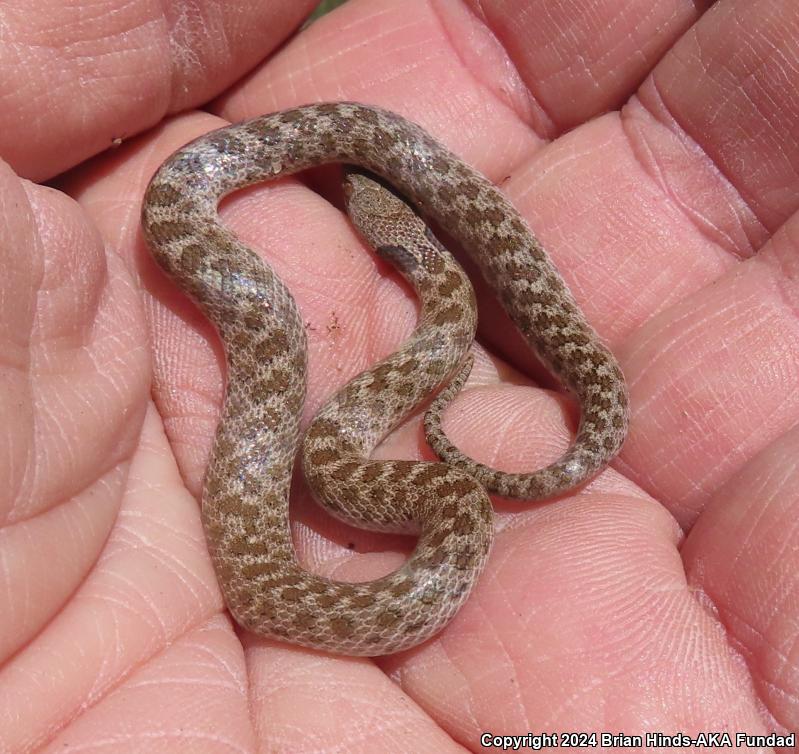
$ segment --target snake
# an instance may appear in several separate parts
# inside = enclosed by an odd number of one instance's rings
[[[628,392],[619,364],[585,318],[555,266],[519,213],[493,184],[414,123],[387,110],[353,101],[298,106],[209,132],[176,151],[156,171],[144,193],[142,227],[154,259],[216,327],[224,348],[227,371],[225,397],[203,484],[201,512],[208,548],[225,601],[236,622],[257,634],[337,654],[376,656],[411,648],[429,639],[450,621],[473,588],[488,556],[492,537],[491,509],[485,490],[520,499],[546,499],[574,489],[607,465],[622,447],[629,420]],[[354,584],[312,574],[299,563],[289,527],[289,489],[300,440],[300,416],[305,398],[306,340],[304,324],[291,293],[264,261],[221,223],[216,209],[221,198],[244,187],[329,163],[342,163],[368,171],[399,194],[408,212],[391,218],[397,209],[382,183],[370,185],[350,176],[348,194],[378,252],[395,264],[422,296],[421,321],[407,343],[385,361],[358,377],[327,404],[304,434],[302,456],[304,474],[318,485],[314,495],[338,518],[370,529],[418,534],[417,546],[402,568],[384,577]],[[441,413],[466,380],[471,359],[443,353],[453,339],[465,346],[472,323],[452,325],[455,316],[473,317],[467,310],[472,288],[458,281],[426,222],[435,222],[471,257],[538,358],[580,402],[580,422],[572,444],[559,459],[536,471],[511,475],[478,463],[459,451],[441,431]],[[425,417],[426,434],[440,462],[368,461],[374,445],[400,420],[397,414],[424,400],[415,383],[424,374],[425,390],[444,386]]]

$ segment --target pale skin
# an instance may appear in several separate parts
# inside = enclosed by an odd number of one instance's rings
[[[481,2],[482,16],[468,15],[465,3],[352,0],[347,7],[299,34],[275,58],[269,56],[301,18],[301,2],[274,2],[249,17],[230,3],[172,19],[180,63],[170,59],[169,29],[148,4],[127,3],[89,32],[65,9],[27,2],[23,14],[2,19],[19,46],[1,51],[0,154],[12,164],[0,171],[0,313],[3,434],[0,507],[0,749],[14,752],[107,746],[116,751],[478,751],[480,732],[790,730],[799,725],[795,525],[799,504],[797,216],[799,10],[792,2],[719,2],[709,14],[695,3],[640,0],[619,18],[616,4],[589,2],[578,18],[566,2]],[[137,223],[146,180],[171,150],[212,127],[310,100],[368,100],[411,116],[498,184],[541,237],[592,323],[619,357],[632,390],[632,433],[615,467],[572,496],[533,507],[496,501],[498,534],[486,573],[469,603],[440,637],[411,653],[379,661],[335,659],[238,633],[225,613],[205,549],[196,500],[222,394],[222,355],[213,331],[149,262]],[[226,202],[223,219],[272,263],[294,293],[309,327],[310,381],[306,420],[332,390],[395,347],[412,328],[417,307],[409,288],[368,252],[334,204],[294,180]],[[482,296],[478,362],[467,390],[447,412],[447,431],[468,454],[501,469],[528,471],[557,456],[573,430],[574,406],[551,391],[490,299]],[[295,512],[298,550],[309,567],[339,579],[371,577],[396,566],[408,553],[408,542],[354,531],[324,519],[298,485]],[[172,109],[186,109],[224,93],[205,113],[188,113],[44,189],[17,178],[48,179],[86,160],[114,138],[145,131]],[[417,416],[379,449],[384,457],[426,458]],[[332,197],[325,175],[312,186]]]

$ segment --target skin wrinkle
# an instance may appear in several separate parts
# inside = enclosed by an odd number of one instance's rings
[[[620,123],[630,145],[630,151],[644,171],[652,177],[655,184],[662,188],[664,195],[689,221],[702,236],[712,244],[729,254],[733,254],[737,259],[747,258],[735,250],[733,241],[730,235],[720,227],[712,223],[705,215],[698,215],[723,238],[727,239],[729,243],[725,246],[720,244],[707,233],[706,227],[696,222],[697,212],[693,207],[680,199],[678,194],[671,190],[671,183],[667,180],[668,173],[658,171],[653,177],[649,166],[653,164],[658,165],[656,158],[658,153],[649,147],[649,142],[644,134],[644,129],[636,130],[636,134],[641,135],[640,139],[633,139],[630,130],[631,120],[639,120],[633,116],[628,116],[629,109],[625,106],[620,113]],[[654,118],[654,114],[643,101],[637,100],[638,104],[642,107],[647,114]],[[644,148],[652,159],[648,160],[640,159],[639,150]],[[667,124],[655,119],[655,124],[668,128]],[[729,186],[733,185],[717,170],[718,174]]]
[[[442,35],[447,42],[449,49],[460,64],[463,70],[468,71],[471,80],[480,87],[490,90],[486,83],[479,77],[473,67],[469,65],[469,60],[462,54],[460,46],[455,43],[456,39],[450,31],[449,24],[445,22],[444,14],[440,11],[439,2],[430,2],[429,7]],[[521,81],[519,73],[508,56],[504,56],[507,66],[511,71],[511,77],[517,81]],[[492,40],[496,38],[483,15],[481,26],[491,34]],[[492,90],[492,97],[496,97],[499,104],[507,106]],[[466,11],[470,16],[475,17],[471,10],[467,6]],[[511,166],[509,173],[514,172]]]
[[[723,60],[719,62],[727,77],[740,82],[733,93],[743,95],[752,108],[746,112],[759,113],[757,103],[761,102],[766,90],[762,85],[757,93],[761,96],[753,99],[747,91],[746,82],[753,82],[759,85],[758,72],[765,68],[770,58],[754,53],[742,57],[749,61],[756,61],[749,69],[744,77],[737,75],[731,67],[731,61]],[[760,224],[765,225],[765,221],[761,219],[756,208],[758,204],[744,187],[739,186],[729,173],[729,169],[722,166],[719,162],[718,156],[714,159],[708,151],[676,116],[674,112],[668,105],[665,98],[661,96],[660,101],[685,134],[702,149],[703,154],[710,160],[714,167],[725,179],[727,184],[735,188],[736,193]],[[701,61],[702,55],[701,35],[695,27],[690,33],[696,45]],[[769,118],[760,118],[761,128],[769,128]],[[727,99],[717,105],[717,112],[722,110],[731,100]],[[703,75],[712,80],[708,66],[703,66]],[[712,125],[715,119],[710,113],[705,123]],[[657,75],[652,75],[652,81],[657,89]],[[774,45],[769,45],[770,54],[774,52]],[[729,113],[725,113],[724,118],[729,119]],[[753,141],[745,138],[738,141]],[[775,228],[768,228],[770,234]],[[747,42],[741,42],[742,47]]]
[[[775,727],[774,723],[786,730],[791,730],[792,720],[784,720],[775,712],[763,692],[771,689],[783,696],[796,697],[784,688],[777,687],[773,680],[765,678],[762,669],[763,663],[756,658],[763,653],[763,645],[787,663],[788,655],[768,641],[767,635],[770,624],[766,624],[763,630],[759,629],[738,610],[733,608],[735,600],[729,598],[728,591],[737,584],[736,564],[746,567],[748,545],[756,546],[763,541],[763,536],[758,537],[758,523],[767,517],[769,507],[761,507],[754,522],[749,521],[730,563],[725,566],[726,578],[723,582],[716,581],[712,592],[725,598],[717,600],[704,586],[693,587],[699,590],[702,598],[699,603],[712,610],[714,619],[724,630],[729,642],[748,669],[751,678],[760,679],[752,693],[759,699],[765,715],[769,718],[770,727]],[[763,480],[750,493],[752,499],[757,499],[759,493],[770,494],[771,499],[780,494],[782,486],[774,490],[771,476],[776,469],[769,466],[769,478]],[[694,559],[691,571],[693,577],[690,581],[707,582],[702,562]],[[779,606],[770,601],[770,616],[775,619],[779,614]],[[732,478],[718,496],[724,496],[724,490],[734,490],[738,483]],[[741,475],[741,483],[747,485],[747,474]],[[757,650],[752,648],[754,637],[758,640]],[[785,538],[786,544],[791,541],[790,535]],[[788,478],[790,471],[782,477]],[[776,562],[781,559],[777,553]]]
[[[506,48],[494,31],[486,14],[478,3],[480,14],[477,22],[490,34],[492,39],[497,40],[505,63],[505,68],[510,71],[508,78],[512,79],[513,83],[522,88],[524,97],[527,102],[532,101],[533,105],[538,111],[538,118],[544,117],[549,128],[554,129],[557,122],[553,115],[548,111],[529,83],[525,83],[521,74],[514,63],[513,56],[507,53]],[[470,63],[470,59],[463,54],[460,47],[454,41],[458,38],[453,36],[449,30],[449,26],[444,19],[445,15],[438,2],[432,2],[430,5],[450,48],[465,70],[469,72],[471,79],[480,86],[489,90],[492,94],[503,107],[510,107],[519,116],[518,109],[490,88]],[[537,118],[524,118],[527,127],[531,129],[538,139],[545,139],[550,138],[549,131],[545,128],[543,133],[539,133],[532,124]],[[470,4],[466,6],[466,11],[472,18],[477,18]],[[512,167],[507,172],[510,176],[514,171]]]
[[[738,630],[733,631],[734,624],[736,629],[744,628],[749,630],[750,636],[756,637],[779,657],[786,660],[787,666],[787,655],[779,650],[767,641],[766,633],[757,629],[750,621],[746,620],[736,612],[726,608],[722,611],[719,611],[717,604],[707,592],[702,591],[703,596],[711,603],[715,611],[714,618],[727,637],[731,644],[735,649],[736,654],[747,667],[752,678],[759,678],[764,685],[775,687],[774,682],[766,679],[760,671],[760,666],[756,662],[754,668],[749,659],[752,653],[749,648],[738,638]],[[790,730],[790,725],[779,720],[773,713],[763,697],[753,689],[752,691],[758,698],[763,708],[772,717],[786,730]],[[787,694],[786,689],[777,687],[781,694]],[[794,694],[789,696],[796,698]]]
[[[652,76],[650,80],[654,90],[658,96],[658,101],[668,113],[672,123],[680,128],[680,134],[674,134],[679,139],[681,135],[697,148],[723,182],[725,186],[733,190],[736,197],[740,198],[746,209],[761,229],[765,229],[754,210],[748,203],[740,192],[735,183],[711,157],[701,144],[683,128],[661,94],[656,76]],[[745,259],[754,254],[757,248],[752,239],[753,231],[744,223],[740,223],[741,228],[751,244],[747,254],[736,250],[734,243],[731,241],[729,248],[721,246],[722,250],[729,254],[733,254],[737,259]],[[670,124],[658,119],[656,115],[645,100],[638,99],[637,101],[650,116],[654,118],[657,123],[669,129]],[[706,229],[696,225],[689,213],[688,218],[702,235],[715,245],[719,245],[717,241],[708,235]],[[737,218],[739,213],[735,212]]]

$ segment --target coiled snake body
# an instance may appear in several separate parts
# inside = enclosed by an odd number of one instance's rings
[[[379,655],[416,645],[440,629],[462,604],[485,562],[492,536],[490,505],[480,484],[509,497],[542,498],[564,492],[590,477],[617,453],[627,430],[627,394],[620,368],[580,313],[562,279],[518,213],[491,183],[436,142],[419,127],[388,111],[354,103],[310,105],[269,115],[207,134],[174,153],[155,174],[147,190],[143,210],[143,227],[158,264],[191,296],[218,329],[225,348],[228,370],[226,397],[205,479],[202,508],[207,539],[223,594],[233,615],[246,628],[300,644],[347,654]],[[357,174],[350,179],[351,202],[366,220],[362,230],[420,291],[424,303],[419,327],[405,347],[339,393],[308,429],[303,448],[304,469],[322,502],[338,517],[362,526],[389,531],[420,531],[419,543],[402,569],[381,579],[359,584],[338,583],[309,573],[297,563],[288,523],[288,493],[305,388],[305,331],[292,296],[261,259],[219,223],[216,207],[221,197],[245,186],[329,162],[351,163],[379,174],[462,244],[499,295],[503,305],[540,358],[581,402],[581,422],[575,441],[560,460],[531,474],[505,474],[474,462],[452,446],[440,430],[440,412],[462,382],[469,367],[462,368],[427,416],[428,439],[446,463],[369,462],[373,446],[430,392],[450,380],[473,333],[472,292],[444,252],[412,214],[387,200],[387,192]],[[399,241],[387,242],[369,223],[380,225],[381,207],[397,208],[398,218],[387,224]]]

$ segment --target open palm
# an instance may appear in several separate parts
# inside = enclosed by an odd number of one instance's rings
[[[480,751],[482,733],[789,731],[799,728],[795,522],[799,511],[799,324],[799,6],[789,0],[720,0],[716,3],[640,0],[624,3],[548,0],[354,0],[301,32],[272,57],[314,2],[237,2],[172,3],[170,18],[152,17],[152,3],[117,3],[117,12],[91,19],[88,4],[27,3],[21,19],[0,8],[0,23],[18,42],[0,49],[0,155],[9,163],[0,170],[0,306],[2,413],[0,524],[0,751]],[[210,128],[305,102],[346,99],[384,106],[418,122],[500,185],[542,239],[592,323],[617,353],[630,383],[633,418],[630,437],[615,467],[570,497],[534,506],[497,500],[497,539],[485,574],[464,609],[440,636],[413,651],[376,661],[332,657],[239,633],[226,615],[206,551],[196,502],[223,392],[222,350],[211,327],[150,261],[139,230],[140,203],[148,178],[170,151]],[[293,178],[242,192],[222,205],[224,222],[265,257],[293,292],[307,323],[310,349],[308,419],[330,392],[397,346],[413,327],[417,305],[409,289],[361,243],[336,205],[327,170],[307,184]],[[574,408],[553,387],[487,292],[481,299],[481,347],[469,387],[447,413],[448,433],[469,455],[509,471],[533,470],[559,455],[574,428]],[[298,549],[308,567],[340,580],[371,578],[401,564],[412,543],[356,531],[326,519],[298,483],[293,508]],[[427,457],[417,416],[378,449],[383,457]],[[52,189],[19,179],[59,178]],[[201,107],[162,123],[166,114]]]

